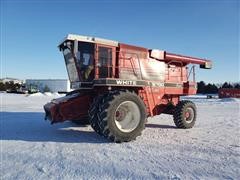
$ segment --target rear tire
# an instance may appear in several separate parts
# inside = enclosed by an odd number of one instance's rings
[[[175,110],[173,116],[174,121],[175,125],[179,128],[183,128],[185,129],[192,128],[194,126],[196,119],[197,114],[196,111],[196,107],[194,103],[190,101],[180,101],[175,108]]]
[[[102,135],[110,140],[118,143],[132,141],[130,140],[135,140],[137,136],[140,136],[142,131],[145,127],[146,115],[146,110],[145,105],[141,98],[134,93],[127,91],[113,91],[105,95],[100,101],[98,106],[99,108],[96,115],[100,132]]]

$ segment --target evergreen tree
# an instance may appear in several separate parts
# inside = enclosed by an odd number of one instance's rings
[[[234,86],[234,88],[240,89],[240,83],[235,83]]]
[[[226,82],[222,85],[222,88],[233,88],[233,87],[230,83]]]
[[[2,82],[0,82],[0,91],[5,91],[6,89],[5,84]]]
[[[201,81],[197,83],[198,86],[197,93],[208,94],[214,94],[218,92],[218,88],[217,85],[209,83],[206,85],[204,81]]]
[[[46,84],[43,90],[43,92],[50,92],[50,89]]]
[[[206,86],[204,81],[201,81],[197,83],[197,88],[198,86],[197,93],[204,93],[205,89],[205,85]]]

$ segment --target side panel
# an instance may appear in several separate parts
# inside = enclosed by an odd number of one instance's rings
[[[121,79],[140,80],[152,80],[161,81],[163,82],[165,78],[165,63],[148,57],[148,49],[128,45],[124,44],[120,44],[119,61],[119,76]]]
[[[165,76],[166,83],[167,82],[177,82],[175,83],[182,82],[186,82],[187,80],[187,66],[183,64],[170,63],[166,63]]]
[[[119,67],[118,65],[119,73],[119,78],[122,79],[137,80],[141,80],[142,78],[142,76],[140,66],[140,61],[142,58],[146,58],[146,52],[147,52],[145,48],[140,48],[132,46],[120,44],[119,55]]]
[[[139,90],[139,94],[143,100],[147,108],[148,115],[151,116],[158,115],[162,113],[172,114],[173,107],[178,103],[179,99],[179,95],[166,95],[164,89],[164,87],[146,87],[141,90]]]
[[[142,59],[140,62],[142,74],[142,78],[145,80],[159,81],[164,82],[165,78],[165,62],[159,61],[155,59],[149,58],[147,59]]]

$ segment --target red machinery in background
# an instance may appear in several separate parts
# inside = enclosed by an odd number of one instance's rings
[[[219,88],[218,94],[219,98],[240,98],[240,89],[234,88],[221,88],[220,90]]]
[[[201,68],[210,69],[212,65],[211,61],[203,59],[174,54],[165,51],[154,49],[149,49],[125,44],[114,41],[98,38],[75,35],[70,34],[60,43],[59,48],[63,53],[71,85],[74,91],[69,93],[65,97],[53,100],[44,106],[46,117],[53,123],[69,120],[81,122],[89,122],[94,130],[99,134],[113,141],[118,142],[129,141],[134,139],[139,136],[144,128],[147,116],[151,116],[158,115],[162,113],[172,114],[176,126],[180,128],[191,128],[195,124],[196,118],[196,108],[193,102],[189,101],[180,101],[180,96],[185,95],[195,94],[197,89],[195,79],[195,65],[189,68],[188,64],[199,64]]]

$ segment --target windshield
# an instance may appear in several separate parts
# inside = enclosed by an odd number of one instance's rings
[[[78,45],[78,51],[76,55],[77,61],[77,67],[79,70],[81,77],[83,81],[89,81],[93,79],[94,73],[93,75],[94,63],[94,44],[90,43],[83,42],[79,42]]]
[[[70,81],[73,82],[79,81],[79,78],[76,66],[75,65],[74,59],[70,49],[69,48],[65,48],[63,51],[63,53],[65,60],[66,66],[68,73]]]
[[[63,53],[65,60],[68,73],[70,81],[72,82],[83,81],[89,81],[93,79],[94,77],[94,70],[93,72],[94,66],[94,43],[78,42],[78,48],[76,54],[75,53],[76,58],[74,58],[73,54],[71,49],[73,48],[73,44],[68,44],[61,49],[63,49]]]

